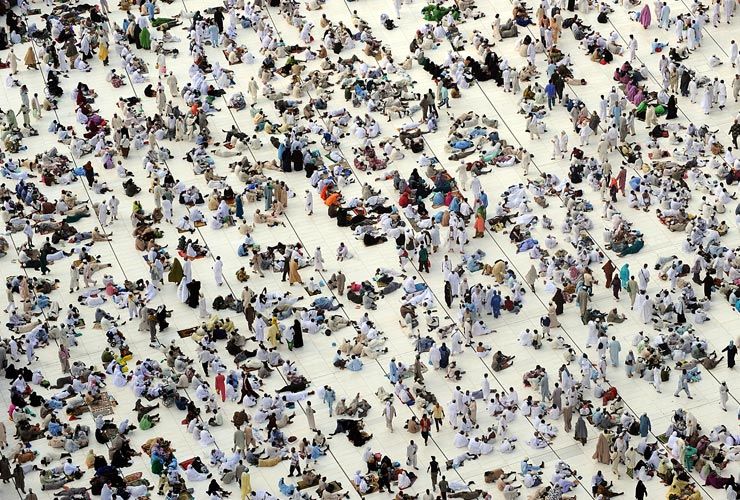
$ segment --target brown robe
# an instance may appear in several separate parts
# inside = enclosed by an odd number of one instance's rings
[[[299,273],[298,272],[298,262],[293,259],[290,259],[289,264],[289,284],[298,283],[303,283]]]
[[[603,464],[610,464],[610,439],[607,434],[602,432],[599,437],[597,444],[596,450],[592,457],[594,459]]]
[[[24,57],[24,62],[27,67],[27,68],[31,68],[36,69],[37,65],[37,61],[32,47],[30,45]]]
[[[572,406],[564,406],[562,410],[564,421],[564,429],[566,433],[570,432],[572,428]]]
[[[335,275],[336,281],[336,285],[339,296],[343,296],[346,284],[346,276],[342,273],[340,272]]]
[[[611,288],[612,279],[613,279],[616,268],[612,262],[609,259],[602,267],[606,278],[605,287],[607,289]]]

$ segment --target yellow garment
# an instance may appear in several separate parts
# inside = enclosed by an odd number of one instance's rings
[[[99,45],[99,52],[98,56],[100,61],[103,62],[108,58],[108,48],[107,44],[101,41]]]
[[[273,347],[277,347],[278,344],[279,328],[277,321],[274,317],[273,322],[269,328],[267,334],[268,341],[270,342]]]
[[[206,331],[204,328],[200,327],[191,335],[191,337],[196,343],[203,339],[206,335]]]
[[[251,479],[249,474],[246,471],[242,473],[240,480],[241,488],[241,500],[245,500],[250,494],[252,490],[251,485]]]
[[[682,495],[684,490],[688,484],[687,482],[682,480],[675,476],[673,480],[666,493],[666,499],[670,499],[674,495],[679,498]]]
[[[497,283],[501,283],[504,281],[504,277],[505,263],[502,261],[498,261],[493,267],[493,273],[495,280],[496,278]]]
[[[87,455],[85,460],[86,466],[89,469],[93,468],[95,460],[95,454],[93,450],[90,450]]]

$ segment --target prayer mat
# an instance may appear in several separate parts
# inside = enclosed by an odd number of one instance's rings
[[[110,395],[104,392],[105,393],[101,393],[99,397],[89,405],[92,415],[96,418],[99,416],[106,416],[114,414],[114,408],[117,403],[115,401]]]
[[[143,473],[141,472],[137,472],[135,473],[129,474],[124,477],[124,481],[127,485],[131,485],[138,482],[142,479]]]
[[[197,327],[191,327],[193,328],[181,329],[183,330],[178,330],[178,334],[180,338],[187,338],[191,336],[197,329]]]
[[[192,464],[195,459],[195,457],[193,457],[191,458],[186,460],[179,463],[179,465],[183,470],[187,470],[187,467],[191,464]]]
[[[340,491],[342,488],[341,483],[340,483],[336,481],[331,481],[333,482],[328,483],[326,489],[327,492],[332,493]]]
[[[178,254],[181,258],[191,260],[196,260],[201,259],[205,257],[205,255],[197,255],[194,257],[188,257],[186,252],[183,250],[178,250]]]

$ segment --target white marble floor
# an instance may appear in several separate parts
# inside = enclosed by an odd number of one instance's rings
[[[312,382],[313,389],[330,384],[341,398],[359,393],[373,405],[365,425],[373,434],[372,449],[403,462],[407,442],[420,436],[405,434],[401,424],[417,410],[398,407],[397,432],[387,432],[375,393],[380,386],[391,389],[385,374],[391,357],[409,364],[414,361],[414,343],[399,326],[400,293],[384,298],[370,316],[388,336],[389,353],[365,364],[361,372],[341,371],[331,366],[336,344],[346,333],[309,337],[303,350],[284,352]],[[522,312],[486,322],[498,332],[484,340],[495,348],[517,357],[513,368],[493,374],[488,361],[467,350],[455,360],[467,372],[459,383],[444,379],[442,372],[426,373],[426,384],[443,403],[449,400],[456,385],[472,390],[479,389],[483,374],[488,373],[494,389],[516,388],[522,398],[535,393],[522,386],[522,373],[540,363],[553,375],[562,363],[562,353],[548,345],[537,351],[521,347],[516,340],[524,328],[536,328],[550,298],[540,286],[535,294],[527,294]],[[312,275],[325,280],[340,267],[352,282],[370,278],[377,267],[397,265],[396,249],[390,242],[367,250],[346,228],[338,228],[318,204],[314,216],[306,216],[300,195],[289,203],[285,227],[258,226],[252,235],[261,246],[299,241],[311,252],[320,245],[327,260],[327,271],[321,274],[303,270],[304,280]],[[626,378],[623,368],[609,370],[609,379],[634,414],[649,413],[655,434],[662,433],[678,406],[695,415],[705,431],[720,423],[735,431],[740,382],[724,363],[690,386],[694,399],[673,398],[674,377],[660,395],[645,381]],[[460,99],[452,100],[452,115],[472,109],[500,121],[500,133],[507,141],[525,146],[534,156],[532,172],[567,173],[568,161],[550,161],[550,137],[564,128],[576,144],[565,108],[558,107],[547,118],[548,134],[539,141],[530,141],[524,130],[524,116],[516,113],[518,97],[505,93],[489,81],[464,90]],[[532,435],[532,422],[519,415],[510,430],[521,439],[511,455],[491,454],[447,474],[450,478],[472,481],[484,489],[483,472],[497,467],[516,469],[524,456],[547,463],[546,478],[557,460],[567,460],[587,481],[599,469],[612,479],[611,472],[591,459],[599,433],[589,426],[589,442],[583,447],[563,432],[548,449],[536,451],[523,443]],[[84,75],[74,71],[62,83],[66,90],[57,113],[46,112],[36,127],[43,133],[23,141],[29,148],[13,157],[26,157],[56,145],[64,154],[66,150],[45,132],[52,118],[66,125],[76,123],[69,91],[81,78],[100,94],[95,103],[103,117],[112,117],[118,97],[140,96],[146,113],[155,113],[156,102],[143,96],[144,84],[113,89],[105,80],[106,70],[94,59],[92,72]],[[376,36],[392,48],[397,60],[405,58],[415,30],[420,26],[422,2],[403,4],[398,30],[386,31],[379,22],[380,12],[393,13],[392,2],[364,0],[347,3],[329,0],[322,11],[305,13],[317,23],[321,14],[349,25],[354,10],[371,25]],[[115,171],[104,171],[97,158],[76,159],[80,165],[89,159],[122,200],[121,218],[112,224],[113,242],[95,244],[94,253],[113,265],[109,272],[118,281],[148,276],[148,266],[134,246],[127,214],[131,200],[123,196]],[[235,252],[242,238],[235,227],[215,231],[204,226],[196,235],[225,262],[226,290],[213,284],[210,258],[193,262],[194,276],[201,280],[208,302],[229,290],[239,295],[241,286],[234,277],[235,270],[249,264]],[[619,265],[628,261],[633,269],[674,253],[690,261],[681,251],[682,234],[670,233],[653,214],[629,209],[622,198],[618,204],[627,218],[648,237],[642,252],[622,259],[605,250]],[[614,83],[611,73],[625,58],[621,57],[605,68],[587,59],[569,33],[564,34],[561,49],[572,54],[574,75],[587,79],[589,85],[566,89],[593,108]],[[728,59],[729,41],[738,34],[736,24],[705,29],[703,45],[690,57],[690,66],[702,75],[723,78],[729,84],[734,74]],[[631,33],[637,37],[641,59],[657,79],[659,55],[649,55],[649,44],[656,35],[673,42],[672,36],[653,26],[647,31],[628,19],[628,7],[614,4],[609,24],[599,25],[593,12],[583,16],[596,30],[617,32],[623,40]],[[162,424],[149,431],[134,431],[131,439],[137,446],[157,434],[173,441],[180,461],[199,454],[207,463],[209,450],[201,448],[180,423],[185,414],[174,408],[161,408]],[[331,450],[315,467],[323,475],[349,485],[355,470],[365,470],[360,450],[339,435],[331,439]],[[719,296],[713,300],[709,322],[696,328],[713,349],[721,349],[740,332],[740,318]],[[194,355],[195,342],[177,337],[177,330],[199,324],[197,313],[179,302],[174,285],[167,284],[154,301],[174,309],[170,329],[159,335],[164,346],[175,339],[185,352]],[[506,259],[521,276],[531,265],[526,254],[518,254],[506,235],[488,232],[482,239],[471,240],[470,249],[481,248],[490,260]],[[730,100],[726,109],[703,116],[699,106],[680,99],[680,122],[706,123],[728,145],[727,131],[739,107]],[[568,304],[559,331],[575,349],[596,357],[596,352],[585,347],[586,333],[574,304]],[[71,358],[100,366],[100,354],[107,344],[103,332],[86,328]],[[458,454],[452,443],[454,432],[447,424],[418,454],[424,467],[432,454],[440,461]],[[526,181],[519,169],[499,169],[480,179],[493,204],[507,186]],[[466,36],[476,29],[488,34],[494,12],[508,19],[512,5],[504,1],[478,0],[478,5],[487,17],[460,25]],[[168,163],[175,177],[209,192],[204,182],[182,158],[190,144],[167,143],[175,158]],[[252,130],[247,111],[229,113],[223,100],[209,122],[217,137],[234,123],[246,131]],[[252,486],[278,495],[277,482],[288,473],[287,461],[273,468],[251,468]],[[625,354],[635,333],[646,328],[628,308],[624,299],[617,305],[629,320],[608,330],[620,340]],[[147,357],[162,360],[163,354],[148,346],[148,338],[129,323],[122,327],[137,360]],[[186,31],[181,26],[171,32],[181,38],[179,57],[166,60],[183,86],[188,80],[189,57]],[[443,149],[449,118],[442,113],[440,132],[426,136],[427,154],[436,154],[445,166],[454,168]],[[360,183],[368,182],[396,201],[392,186],[362,172],[354,172],[357,182],[342,189],[346,197],[360,196]],[[217,5],[215,0],[189,0],[160,5],[163,17]],[[51,381],[61,374],[54,346],[39,350],[37,365]],[[432,256],[432,273],[419,276],[441,300],[444,286],[440,270],[444,251]],[[135,418],[131,389],[107,388],[119,403],[115,419]],[[66,292],[68,269],[61,261],[52,267],[51,277],[60,279],[62,286],[51,296],[64,306],[77,300]],[[297,43],[297,33],[273,8],[269,8],[269,19],[288,43]],[[242,90],[259,65],[233,65],[237,83],[225,97]],[[141,165],[142,151],[133,151],[126,163],[141,187],[149,185]],[[250,288],[291,289],[277,275],[268,275],[263,279],[251,277]],[[499,54],[515,65],[523,64],[511,38],[495,45]],[[586,189],[586,197],[594,203],[594,240],[602,244],[599,194]],[[308,184],[303,174],[271,172],[300,194]],[[301,437],[310,433],[301,405],[286,433]],[[335,427],[324,405],[314,396],[318,426],[327,434]],[[21,71],[18,77],[33,92],[44,92],[40,72]],[[234,430],[228,425],[212,430],[220,449],[229,450]],[[730,248],[740,243],[731,205],[723,216],[732,228],[723,241]],[[604,311],[614,306],[610,290],[597,286],[593,304]],[[726,380],[732,394],[727,414],[719,407],[718,384]],[[410,72],[421,92],[433,87],[427,74],[416,65]],[[18,89],[2,87],[3,107],[19,108]],[[104,198],[85,189],[81,181],[65,188],[94,203]],[[5,276],[21,273],[13,249],[2,261]],[[340,263],[333,260],[333,251],[343,241],[355,258]],[[139,457],[127,473],[139,471],[156,483],[145,457]],[[255,50],[259,44],[254,30],[239,29],[239,40]],[[707,487],[695,472],[694,477],[704,498],[724,498],[724,493]],[[416,165],[417,155],[410,154],[395,167],[407,176]],[[614,489],[633,497],[634,482],[623,476]],[[228,159],[215,157],[217,173],[237,182],[227,167]],[[366,312],[345,300],[341,313],[355,319]],[[456,323],[458,314],[439,301],[436,313]],[[25,479],[41,498],[51,498],[51,492],[40,492],[37,472]],[[410,493],[422,493],[431,483],[424,471]],[[564,217],[564,209],[552,202],[546,213],[557,222]],[[664,494],[665,487],[656,480],[647,484],[652,499]],[[253,153],[258,160],[273,159],[276,153],[269,145]],[[381,121],[383,135],[392,135],[402,121]],[[164,241],[174,245],[177,235],[173,227],[163,223]],[[688,2],[668,0],[674,13],[688,12]],[[148,211],[153,207],[152,196],[144,190],[137,198]],[[268,392],[284,385],[282,378],[275,376],[265,381]],[[0,483],[0,498],[15,498],[14,488]],[[429,56],[441,62],[450,48],[444,44]],[[40,188],[51,200],[60,195],[61,186]],[[207,47],[210,60],[226,64],[218,49]],[[80,230],[91,230],[97,221],[90,217],[77,223]],[[493,422],[481,406],[479,413],[481,430]],[[8,404],[7,379],[0,381],[0,400]],[[356,141],[351,135],[341,142],[347,156]],[[580,499],[592,496],[588,483],[575,492]],[[711,69],[707,61],[715,53],[725,64]],[[273,104],[260,97],[258,104],[274,117]],[[469,283],[491,283],[491,279],[475,273]],[[195,484],[197,498],[205,498],[205,483]],[[120,23],[126,14],[114,10],[110,22]],[[87,471],[84,478],[69,485],[87,485],[93,472]],[[224,403],[225,416],[239,408],[235,403]],[[239,328],[247,329],[242,315],[232,315]],[[155,54],[145,53],[141,56],[154,68]],[[91,325],[94,309],[83,308],[83,314]],[[653,274],[651,293],[663,286]],[[345,105],[338,88],[334,94],[337,106]],[[75,453],[74,460],[81,464],[87,449]],[[288,83],[277,76],[273,83],[279,89]],[[119,66],[119,56],[111,53],[111,66]],[[18,246],[22,235],[6,235]],[[41,455],[47,452],[44,443],[35,442]],[[175,205],[175,218],[183,214],[183,206]],[[224,359],[231,360],[222,344],[219,349]],[[14,50],[20,56],[27,50],[24,44]],[[93,441],[90,445],[99,453],[105,449]],[[697,208],[700,196],[695,196],[691,206]],[[93,425],[89,413],[81,421]],[[502,493],[486,487],[494,498]],[[643,142],[647,136],[643,128],[638,139]],[[595,154],[594,140],[586,154]],[[737,476],[737,469],[732,463],[728,469]],[[248,215],[258,206],[246,206]],[[12,434],[5,412],[2,417]]]

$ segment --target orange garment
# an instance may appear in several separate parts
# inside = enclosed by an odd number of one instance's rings
[[[479,215],[477,215],[475,219],[474,227],[477,234],[480,234],[484,233],[485,227],[485,222],[483,218]]]
[[[331,206],[339,203],[340,194],[336,192],[334,192],[327,197],[324,202],[326,206]]]

